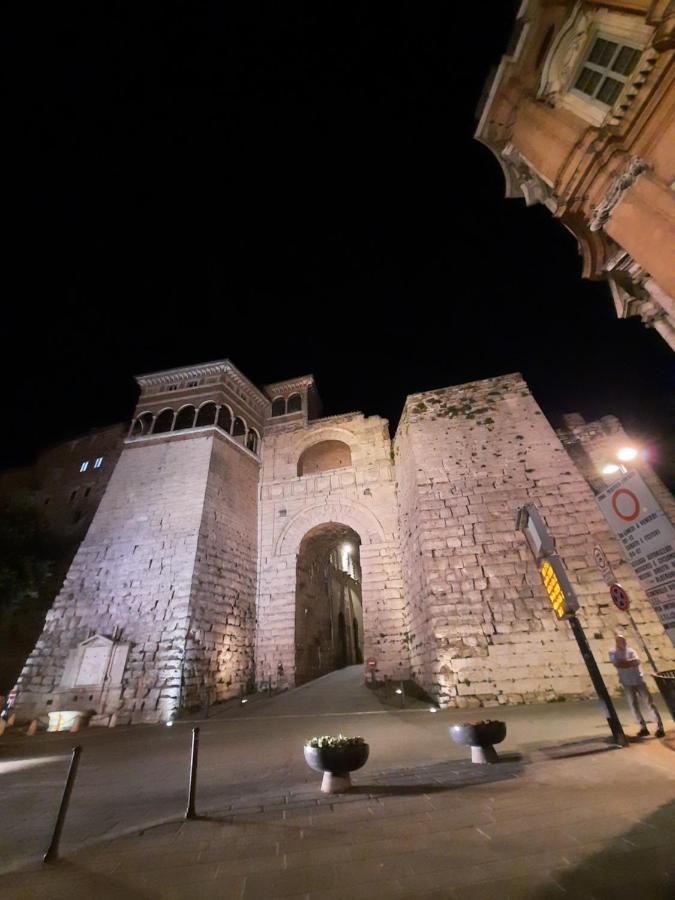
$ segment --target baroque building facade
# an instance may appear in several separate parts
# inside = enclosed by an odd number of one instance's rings
[[[528,205],[541,203],[576,236],[583,263],[583,277],[608,281],[618,317],[638,316],[675,350],[675,2],[671,0],[523,0],[506,54],[487,83],[479,109],[476,137],[494,153],[503,170],[507,197],[522,197]]]
[[[608,453],[621,436],[615,429],[570,419],[560,436],[550,426],[519,373],[408,396],[393,441],[385,418],[357,413],[324,417],[312,375],[257,388],[228,360],[137,377],[141,395],[127,437],[97,509],[17,684],[17,710],[30,717],[61,709],[88,709],[99,723],[170,721],[182,709],[235,697],[255,686],[293,687],[344,665],[371,662],[378,679],[413,679],[442,706],[489,706],[587,695],[591,689],[586,670],[566,623],[556,620],[522,535],[514,529],[515,508],[531,500],[541,509],[579,596],[582,618],[599,660],[605,660],[619,617],[593,560],[593,546],[601,545],[633,598],[633,619],[660,669],[673,668],[675,651],[594,502],[592,457]],[[673,497],[660,485],[662,503],[673,518]],[[659,487],[655,474],[641,463],[646,478]],[[604,666],[607,678],[617,686],[613,667]]]

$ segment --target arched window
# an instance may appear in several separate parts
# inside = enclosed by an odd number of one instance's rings
[[[305,450],[301,455],[298,461],[297,474],[300,476],[347,466],[351,466],[351,452],[349,446],[343,442],[335,440],[326,440],[313,445]]]
[[[216,404],[212,402],[208,402],[201,406],[198,413],[196,423],[197,426],[206,426],[215,424],[217,411]]]
[[[174,427],[174,430],[179,430],[188,429],[194,427],[194,420],[196,411],[194,406],[189,405],[182,408],[178,413]]]
[[[216,425],[224,431],[229,434],[232,426],[232,414],[227,406],[221,406],[219,410]]]
[[[153,417],[151,412],[144,413],[135,420],[132,427],[131,436],[141,436],[149,433],[152,427]]]
[[[257,453],[259,441],[259,437],[257,433],[254,429],[250,429],[248,433],[246,440],[246,447],[254,453]]]
[[[155,422],[152,434],[156,434],[168,432],[172,430],[174,419],[174,409],[167,408],[160,413]]]
[[[291,395],[288,399],[287,406],[287,412],[289,413],[301,411],[302,407],[302,400],[301,395],[296,393]]]
[[[286,403],[285,398],[281,397],[273,399],[272,406],[272,416],[274,417],[278,416],[285,415],[286,411]]]
[[[237,416],[234,420],[232,432],[232,436],[239,439],[239,443],[244,443],[244,438],[246,434],[246,425],[243,419]]]

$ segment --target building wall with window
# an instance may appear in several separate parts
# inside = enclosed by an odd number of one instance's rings
[[[588,2],[526,0],[521,5],[509,47],[494,75],[487,82],[479,108],[476,137],[496,155],[504,173],[507,197],[524,199],[527,204],[542,203],[576,236],[583,262],[583,277],[607,280],[618,317],[638,315],[675,349],[675,35],[675,2],[647,0]]]
[[[11,523],[14,509],[27,506],[34,516],[36,525],[44,534],[43,543],[49,554],[50,564],[38,590],[30,595],[3,597],[0,606],[0,693],[9,689],[16,679],[43,626],[45,616],[54,597],[60,588],[77,549],[89,527],[122,451],[127,425],[120,424],[105,428],[95,429],[83,435],[55,445],[40,453],[33,464],[0,474],[0,517],[8,517]],[[35,551],[27,547],[27,555]]]

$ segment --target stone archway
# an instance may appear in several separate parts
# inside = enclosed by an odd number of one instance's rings
[[[389,677],[407,677],[409,666],[408,648],[405,643],[403,584],[397,535],[388,529],[376,512],[354,499],[343,495],[314,501],[297,512],[277,533],[266,554],[261,557],[257,598],[256,662],[257,682],[264,685],[291,686],[296,685],[296,587],[297,563],[303,540],[312,529],[330,524],[352,529],[360,539],[359,552],[362,575],[362,603],[363,615],[361,653],[364,660],[372,656],[378,660],[378,672]],[[350,631],[350,623],[345,620],[346,634]],[[352,619],[350,632],[354,634],[354,623]]]
[[[299,685],[339,668],[363,662],[363,612],[361,588],[360,537],[352,528],[338,523],[329,522],[313,528],[304,536],[297,556],[295,602],[295,684]]]

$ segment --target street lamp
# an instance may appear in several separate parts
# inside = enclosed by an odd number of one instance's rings
[[[636,459],[638,455],[638,450],[632,447],[626,446],[619,449],[616,456],[619,461],[619,464],[611,462],[604,465],[601,471],[603,476],[610,476],[605,478],[606,484],[611,484],[614,480],[614,476],[623,475],[627,474],[628,470],[623,463],[630,462]]]
[[[636,449],[632,447],[623,447],[618,451],[617,456],[618,459],[623,462],[628,462],[632,461],[637,457],[638,453]]]

